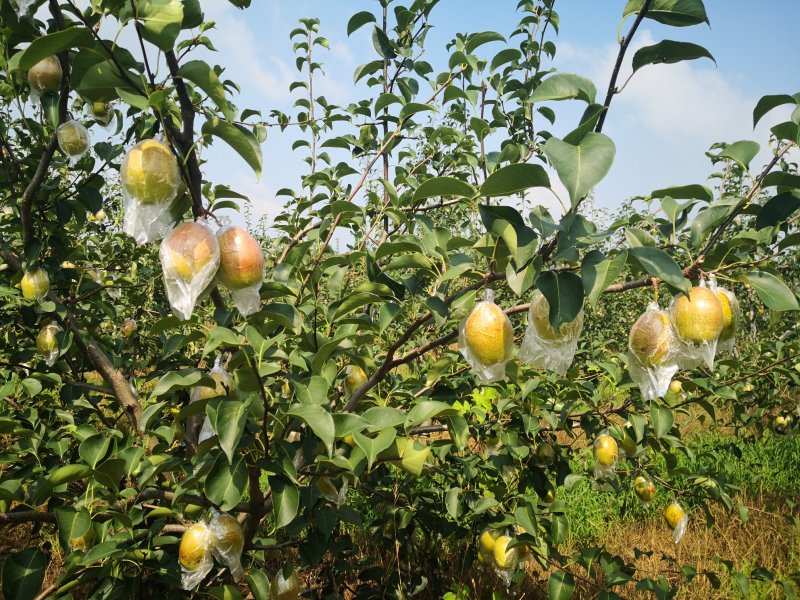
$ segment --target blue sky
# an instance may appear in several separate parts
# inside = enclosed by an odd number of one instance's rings
[[[713,142],[753,139],[762,144],[762,156],[753,163],[757,168],[764,160],[769,126],[787,118],[789,110],[774,110],[753,133],[751,111],[761,95],[800,92],[800,71],[796,64],[796,27],[800,20],[800,1],[778,0],[757,3],[743,0],[705,0],[711,25],[672,29],[646,19],[628,55],[628,63],[636,48],[665,39],[689,41],[705,46],[716,58],[717,64],[707,60],[644,67],[613,102],[604,130],[617,144],[617,158],[607,178],[596,189],[597,204],[614,209],[623,199],[669,185],[702,182],[712,170],[704,153]],[[379,11],[377,0],[253,0],[253,7],[241,12],[225,0],[203,0],[206,17],[218,23],[209,35],[219,51],[203,57],[226,68],[226,76],[240,83],[242,90],[236,105],[262,110],[266,116],[273,107],[289,113],[298,93],[290,94],[287,87],[298,76],[288,35],[301,17],[315,16],[321,20],[320,34],[328,38],[331,51],[319,51],[316,57],[324,63],[326,75],[315,83],[315,90],[340,106],[374,92],[352,86],[353,69],[375,57],[367,26],[348,39],[345,25],[352,14],[361,10]],[[561,33],[555,40],[558,49],[553,65],[557,70],[582,74],[595,81],[599,98],[603,98],[617,49],[616,33],[625,0],[556,0],[555,7],[561,18]],[[282,132],[272,127],[264,147],[264,174],[259,182],[245,164],[220,142],[205,152],[207,177],[216,183],[224,183],[251,197],[253,215],[275,216],[282,202],[274,192],[283,187],[298,189],[305,168],[303,151],[291,151],[291,143],[303,134],[295,127]],[[508,35],[518,20],[515,0],[442,0],[433,10],[425,58],[439,71],[446,65],[445,44],[458,32],[496,31]],[[560,136],[573,128],[584,105],[563,102],[554,107],[560,115],[552,132]],[[494,43],[480,49],[491,58],[502,46]],[[533,195],[533,199],[552,206],[552,195]],[[620,82],[631,72],[626,64]]]

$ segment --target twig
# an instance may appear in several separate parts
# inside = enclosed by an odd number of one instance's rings
[[[635,33],[643,19],[644,19],[652,0],[645,0],[637,16],[628,33],[622,41],[620,47],[609,84],[605,100],[603,105],[605,109],[602,112],[595,128],[595,132],[600,133],[602,130],[608,109],[615,94],[617,93],[616,84],[625,54],[629,45],[633,38]]]

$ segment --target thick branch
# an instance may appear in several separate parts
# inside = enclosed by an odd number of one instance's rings
[[[56,523],[56,518],[54,513],[33,510],[31,511],[21,511],[6,513],[0,513],[0,524],[10,524],[10,525],[33,522],[34,523]]]

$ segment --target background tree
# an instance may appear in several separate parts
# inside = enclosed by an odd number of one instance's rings
[[[685,419],[701,420],[707,428],[732,428],[735,449],[763,436],[776,415],[797,414],[797,336],[791,311],[797,310],[796,219],[800,181],[787,153],[797,144],[800,110],[772,129],[770,162],[762,168],[751,165],[761,146],[751,141],[727,141],[709,150],[717,185],[685,184],[649,192],[599,228],[586,199],[612,166],[616,146],[602,131],[621,87],[620,68],[644,18],[679,28],[708,22],[702,0],[630,0],[624,8],[618,57],[604,94],[586,77],[551,70],[559,22],[553,0],[521,0],[516,30],[457,35],[448,46],[448,68],[439,70],[422,55],[437,0],[381,1],[378,11],[353,14],[347,32],[371,28],[375,56],[354,73],[372,94],[351,106],[334,106],[313,90],[327,43],[316,19],[303,19],[289,35],[297,56],[295,114],[236,107],[237,83],[225,79],[224,68],[193,57],[199,48],[213,48],[213,30],[198,0],[39,0],[18,13],[8,1],[0,6],[3,82],[0,86],[0,220],[3,294],[0,432],[3,440],[0,524],[33,523],[36,542],[6,557],[2,571],[2,591],[8,598],[137,597],[150,593],[179,595],[178,543],[187,526],[212,508],[236,515],[245,529],[245,579],[236,587],[228,571],[215,570],[199,587],[215,597],[269,597],[269,579],[291,579],[293,564],[319,598],[443,595],[470,597],[466,574],[479,556],[479,535],[487,529],[510,535],[503,549],[531,557],[533,568],[509,560],[502,585],[531,586],[559,600],[578,592],[612,599],[639,589],[666,598],[697,576],[720,586],[719,573],[675,562],[674,569],[656,574],[638,571],[634,561],[595,547],[563,552],[572,524],[562,495],[591,477],[591,442],[604,431],[634,448],[609,485],[622,498],[640,475],[656,482],[658,513],[674,498],[692,512],[718,502],[743,516],[714,449],[697,454],[685,440]],[[259,175],[267,129],[303,133],[294,148],[306,156],[308,171],[296,188],[278,192],[287,203],[263,243],[268,264],[258,311],[243,319],[224,290],[213,289],[187,322],[169,311],[155,244],[139,246],[123,233],[118,173],[123,156],[135,143],[161,135],[178,161],[185,192],[171,209],[175,220],[221,219],[243,196],[203,178],[204,148],[226,142]],[[736,355],[682,375],[683,393],[646,402],[625,369],[628,330],[649,301],[677,294],[711,273],[736,292],[745,310]],[[490,287],[521,337],[531,294],[538,288],[549,301],[551,326],[570,323],[584,307],[586,324],[575,361],[564,377],[511,360],[503,381],[481,386],[455,348],[459,322]],[[97,131],[108,102],[115,112],[115,133],[74,164],[58,149],[57,127],[74,117]],[[648,65],[711,57],[708,49],[665,39],[632,55],[634,73]],[[559,218],[523,199],[528,188],[550,188],[555,171],[570,200]],[[28,86],[28,71],[53,55],[62,69],[59,86],[35,98]],[[744,590],[752,579],[794,594],[785,576],[730,564],[728,573]],[[562,140],[543,128],[556,121],[559,100],[586,104],[583,116]],[[51,285],[42,301],[26,299],[17,287],[26,270],[45,269]],[[57,360],[49,367],[35,345],[40,329],[57,322]],[[754,110],[754,124],[776,106],[798,104],[798,95],[764,96]],[[220,389],[208,372],[219,356],[235,382]],[[190,424],[206,416],[214,435],[201,442],[192,436]],[[127,48],[106,32],[132,32],[135,43]],[[63,561],[43,587],[49,561]],[[493,56],[484,53],[490,40],[504,44]],[[345,385],[355,366],[367,376]],[[229,0],[244,10],[249,0]]]

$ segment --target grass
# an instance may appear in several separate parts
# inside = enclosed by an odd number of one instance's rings
[[[691,440],[691,449],[699,458],[700,467],[711,473],[717,473],[738,489],[741,496],[761,502],[767,506],[792,498],[800,498],[800,436],[771,436],[760,441],[743,445],[741,457],[730,447],[730,438],[716,434],[694,435]],[[589,480],[582,480],[568,490],[560,490],[560,497],[567,505],[567,515],[571,524],[570,545],[583,546],[592,544],[603,537],[610,530],[660,514],[671,499],[670,495],[661,491],[650,506],[643,507],[636,498],[628,481],[623,483],[620,490],[606,492],[593,489]],[[713,449],[720,460],[713,459],[706,453]]]

